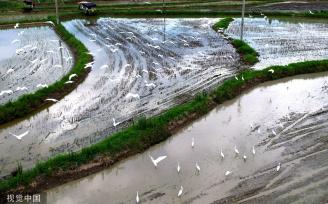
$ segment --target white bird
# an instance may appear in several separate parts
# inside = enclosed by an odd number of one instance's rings
[[[28,90],[28,88],[26,87],[18,87],[17,86],[16,91],[21,91]]]
[[[247,157],[248,156],[244,155],[243,156],[244,161],[246,161]]]
[[[225,176],[227,176],[233,172],[227,171],[225,172]]]
[[[273,129],[272,132],[275,136],[277,135],[275,131]]]
[[[238,80],[238,78],[239,77],[235,76],[235,79]]]
[[[114,53],[118,51],[118,48],[113,48],[115,49],[110,49],[111,52]]]
[[[111,119],[113,120],[113,126],[115,127],[121,123],[122,122],[116,122],[115,118]]]
[[[18,23],[16,23],[14,27],[16,30],[18,28],[20,24]]]
[[[0,96],[4,95],[5,94],[9,94],[7,95],[13,94],[13,91],[11,90],[4,90],[0,92]]]
[[[139,203],[140,199],[139,201],[139,195],[137,190],[136,201],[136,203]]]
[[[63,84],[71,84],[75,82],[70,80],[68,81],[67,81]]]
[[[46,21],[46,23],[50,24],[54,26],[56,25],[51,21]]]
[[[44,100],[47,101],[55,102],[55,103],[59,101],[56,99],[49,98]]]
[[[121,43],[117,43],[114,45],[118,46],[122,46],[122,44]]]
[[[165,156],[160,156],[156,159],[154,159],[150,154],[149,156],[150,158],[155,167],[157,167],[159,162],[160,162],[166,158],[167,158],[166,154]]]
[[[144,69],[143,68],[142,72],[149,73],[148,70]]]
[[[244,81],[245,80],[242,74],[242,80]]]
[[[30,132],[28,131],[25,132],[19,135],[14,134],[10,132],[8,133],[11,135],[15,137],[19,140],[20,140]]]
[[[200,167],[197,162],[196,162],[195,166],[198,173],[200,172]]]
[[[8,69],[6,73],[7,75],[15,71],[15,70],[11,68],[9,69]]]
[[[89,68],[93,68],[93,63],[95,62],[90,62],[86,64],[85,65],[84,67],[85,69]]]
[[[273,75],[274,71],[275,70],[271,69],[267,71],[270,72],[271,72]]]
[[[224,156],[223,152],[221,147],[220,155],[223,160]]]
[[[281,163],[279,162],[278,166],[276,168],[277,173],[279,171],[281,167]]]
[[[153,83],[146,83],[145,86],[151,88],[155,88],[157,86]]]
[[[255,151],[255,147],[253,145],[252,149],[252,153],[254,156],[256,152]]]
[[[194,137],[192,137],[191,147],[194,148]]]
[[[39,88],[40,87],[44,88],[48,88],[48,85],[46,84],[39,84],[35,87]]]
[[[99,69],[105,69],[109,68],[109,66],[105,64],[106,65],[102,65]]]
[[[21,40],[16,39],[12,41],[11,44],[14,44],[20,41]]]
[[[69,81],[70,80],[73,78],[78,76],[78,75],[74,73],[75,74],[71,74],[69,77]]]
[[[182,195],[183,191],[183,187],[181,186],[179,191],[178,192],[178,197],[180,197]]]
[[[258,133],[259,135],[261,133],[261,129],[259,127],[257,131]]]
[[[131,98],[140,99],[140,98],[139,94],[128,93],[126,96],[126,98],[130,99]]]
[[[181,168],[179,162],[178,163],[177,168],[177,172],[180,173]]]
[[[58,64],[53,66],[56,68],[62,68],[62,65]]]
[[[315,14],[310,10],[309,11],[309,12],[311,15]]]
[[[234,150],[236,154],[239,154],[239,151],[235,145]]]

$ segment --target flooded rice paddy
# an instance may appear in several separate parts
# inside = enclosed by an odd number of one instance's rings
[[[231,45],[226,40],[211,29],[214,19],[166,19],[165,42],[164,38],[163,19],[124,19],[102,18],[94,22],[82,20],[65,21],[64,26],[86,45],[94,57],[93,67],[87,78],[77,89],[49,108],[24,121],[0,129],[0,163],[2,168],[0,175],[5,175],[16,168],[18,159],[25,168],[33,166],[37,161],[62,152],[76,150],[100,140],[119,128],[114,126],[113,121],[121,123],[121,127],[125,126],[131,118],[135,118],[143,114],[148,115],[154,115],[176,104],[189,99],[194,95],[215,85],[238,72],[239,62],[239,57]],[[29,134],[19,141],[8,133],[21,134],[29,130]]]
[[[115,203],[135,203],[137,192],[141,203],[312,203],[326,203],[328,196],[328,159],[327,119],[328,115],[328,75],[325,73],[291,78],[263,84],[235,99],[227,102],[212,111],[206,116],[167,140],[151,148],[144,153],[137,155],[118,163],[111,168],[87,177],[47,191],[48,203],[102,203],[106,202]],[[155,158],[164,155],[168,156],[155,168],[150,159],[149,154]],[[181,197],[177,197],[182,185],[183,189]],[[181,169],[178,174],[177,170],[178,163]],[[195,168],[197,163],[201,171]],[[194,147],[190,146],[194,139]],[[232,172],[227,175],[227,171]]]
[[[285,65],[296,62],[312,60],[328,59],[328,23],[325,21],[310,21],[298,20],[296,19],[292,21],[268,19],[266,16],[262,18],[245,18],[244,40],[248,42],[260,55],[259,58],[260,62],[254,65],[254,69],[262,69],[274,65]],[[241,19],[235,19],[228,28],[225,33],[234,38],[240,38],[240,24]]]
[[[73,58],[68,48],[65,43],[63,43],[53,29],[47,26],[40,27],[8,29],[0,29],[0,104],[16,100],[18,97],[27,93],[32,93],[48,85],[53,83],[61,78],[70,70],[73,64]]]

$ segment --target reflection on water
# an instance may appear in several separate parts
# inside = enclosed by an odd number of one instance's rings
[[[66,44],[62,43],[54,30],[45,26],[41,27],[23,28],[0,30],[0,96],[0,104],[4,104],[10,100],[12,101],[27,93],[31,93],[43,87],[40,85],[51,84],[58,80],[70,70],[74,61]]]
[[[292,22],[281,20],[276,20],[261,18],[246,18],[245,21],[244,39],[260,54],[259,58],[260,62],[253,66],[256,69],[262,69],[274,65],[286,65],[290,63],[304,61],[326,59],[328,56],[328,22],[310,22],[302,20],[298,21],[293,19]],[[236,19],[229,27],[226,31],[228,35],[239,39],[240,34],[240,23],[241,19]]]
[[[287,203],[296,202],[319,203],[326,198],[328,182],[327,176],[328,162],[327,124],[328,110],[328,78],[327,73],[322,76],[318,74],[314,75],[297,77],[263,84],[235,99],[227,102],[217,108],[204,117],[165,141],[151,148],[144,153],[132,157],[123,161],[104,171],[47,191],[48,203],[102,203],[106,202],[115,203],[135,203],[136,192],[138,191],[142,203],[230,203],[241,200],[247,203]],[[148,155],[156,157],[163,155],[169,156],[155,168],[151,162]],[[184,189],[183,194],[179,199],[177,195],[181,185]],[[200,175],[196,173],[195,162],[201,167]],[[176,170],[178,162],[182,168],[179,175]],[[281,169],[277,173],[276,166],[281,162]],[[241,153],[236,157],[234,146]],[[191,147],[192,137],[195,141],[195,148]],[[225,176],[225,171],[231,171],[231,175]],[[220,155],[221,148],[224,155],[224,160]],[[257,153],[252,153],[252,146]],[[246,162],[242,157],[246,155]]]

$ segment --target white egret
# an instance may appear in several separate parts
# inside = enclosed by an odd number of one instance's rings
[[[225,172],[225,176],[227,176],[231,174],[233,172],[227,171]]]
[[[21,91],[28,90],[28,88],[24,86],[25,87],[18,87],[17,86],[16,91]]]
[[[140,199],[139,198],[138,190],[137,192],[136,199],[136,203],[139,203]]]
[[[252,150],[252,154],[255,155],[256,151],[255,152],[255,147],[253,145]]]
[[[121,123],[122,122],[116,122],[115,118],[111,119],[113,120],[113,126],[115,127]]]
[[[239,154],[239,151],[235,145],[234,150],[236,154]]]
[[[27,131],[19,135],[14,134],[10,132],[8,133],[11,135],[15,137],[19,140],[23,140],[21,139],[29,133],[29,131]]]
[[[200,167],[196,161],[195,167],[198,173],[200,173]]]
[[[18,23],[16,23],[14,27],[16,30],[18,28],[20,24]]]
[[[276,136],[277,135],[275,131],[276,130],[272,130],[272,133]]]
[[[234,79],[239,80],[237,76],[234,77],[236,78]]]
[[[178,163],[177,168],[177,172],[180,173],[181,168],[179,162]]]
[[[277,173],[279,171],[281,167],[281,163],[279,162],[278,166],[276,168]]]
[[[224,159],[224,155],[221,147],[220,154],[221,158]]]
[[[45,99],[45,101],[50,101],[55,103],[59,101],[57,99],[47,98],[49,99]]]
[[[309,12],[311,15],[315,14],[310,10],[309,11]]]
[[[137,99],[141,99],[140,98],[139,94],[128,93],[126,96],[127,99],[133,98]]]
[[[71,84],[75,82],[70,80],[68,81],[67,81],[63,84]]]
[[[194,140],[194,137],[192,137],[191,147],[194,148],[194,142],[195,144]]]
[[[62,65],[58,64],[53,66],[56,68],[62,68]]]
[[[78,75],[74,73],[75,74],[71,74],[69,77],[69,80],[73,80],[71,79],[78,76]]]
[[[40,87],[44,88],[48,88],[48,85],[46,84],[39,84],[35,87],[39,88]]]
[[[270,72],[271,72],[273,75],[274,71],[275,70],[271,69],[267,71]]]
[[[178,192],[178,197],[180,197],[183,193],[183,187],[181,186],[179,191]]]
[[[56,25],[51,21],[46,21],[46,23],[50,24],[54,26]]]
[[[9,69],[8,69],[6,73],[7,75],[15,71],[15,70],[11,68]]]
[[[248,156],[244,155],[243,156],[244,161],[246,161],[247,157]]]
[[[3,94],[8,94],[9,95],[13,94],[13,91],[11,90],[4,90],[0,92],[0,96],[5,95]]]
[[[153,83],[146,83],[145,86],[151,88],[155,88],[157,86]]]
[[[156,159],[154,159],[150,154],[149,156],[150,158],[155,167],[157,167],[159,162],[163,161],[166,157],[167,158],[166,154],[165,156],[160,156]]]

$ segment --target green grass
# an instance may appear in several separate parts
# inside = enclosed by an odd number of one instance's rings
[[[225,18],[219,21],[212,26],[212,28],[216,31],[218,31],[220,29],[227,29],[229,25],[233,20],[234,22],[234,19],[230,17],[229,18]]]
[[[240,55],[242,59],[243,62],[249,65],[252,65],[258,62],[258,53],[244,41],[236,39],[233,39],[231,43],[235,47],[237,51]],[[219,21],[212,26],[212,30],[213,29],[216,31],[218,31],[222,29],[227,29],[229,26],[231,22],[233,22],[234,19],[229,17],[230,18],[224,18]]]
[[[274,66],[261,70],[249,70],[241,72],[238,76],[239,80],[233,78],[226,81],[212,92],[209,95],[205,94],[199,95],[190,102],[174,107],[158,116],[147,118],[142,118],[130,127],[118,132],[98,143],[82,149],[81,151],[74,153],[69,153],[56,156],[46,161],[38,163],[34,168],[24,171],[20,170],[18,174],[0,181],[0,192],[3,193],[20,185],[29,185],[37,176],[50,176],[57,171],[70,169],[86,163],[100,155],[109,155],[114,159],[124,152],[129,152],[129,154],[134,154],[143,151],[149,147],[166,139],[171,135],[167,128],[172,121],[186,117],[188,114],[195,113],[202,115],[206,113],[210,110],[208,105],[211,101],[220,104],[237,96],[243,91],[263,82],[301,74],[305,74],[319,72],[328,71],[328,60],[310,61],[290,64],[286,66]],[[274,73],[269,72],[270,69],[274,69]],[[245,80],[240,80],[242,75]]]
[[[13,10],[17,9],[15,10],[21,9],[25,6],[24,5],[22,2],[8,1],[0,1],[0,9],[3,10],[12,10],[15,9]]]
[[[6,103],[6,104],[0,106],[0,124],[2,124],[27,115],[38,109],[40,105],[44,105],[44,100],[49,97],[54,96],[62,95],[60,94],[67,92],[68,85],[63,84],[68,80],[69,75],[75,73],[79,76],[82,76],[86,74],[87,70],[84,69],[84,65],[92,60],[91,56],[87,54],[88,51],[84,45],[65,29],[63,25],[59,24],[54,27],[56,31],[60,36],[64,42],[68,44],[74,54],[75,58],[75,63],[70,72],[61,79],[52,84],[47,88],[43,88],[33,93],[27,94],[20,97],[15,101]]]

